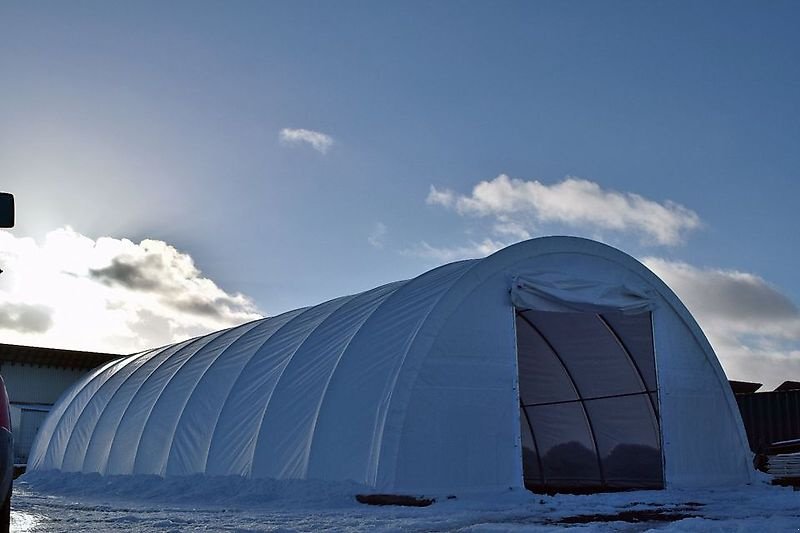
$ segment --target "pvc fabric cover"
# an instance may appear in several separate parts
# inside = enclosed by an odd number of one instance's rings
[[[570,480],[576,474],[561,462],[533,460],[536,466],[522,469],[535,437],[542,458],[554,447],[575,441],[593,452],[588,462],[576,450],[567,463],[585,461],[582,479],[625,482],[631,469],[612,460],[618,443],[657,445],[662,470],[653,475],[667,486],[731,485],[752,480],[749,452],[736,405],[718,361],[700,329],[678,299],[660,280],[634,259],[606,245],[578,238],[550,237],[518,243],[485,258],[447,264],[413,278],[112,361],[92,371],[64,393],[41,428],[30,453],[28,469],[106,474],[231,475],[257,478],[351,480],[385,491],[464,491],[521,488],[528,476]],[[517,311],[522,311],[560,353],[569,353],[570,380],[548,351],[547,342],[520,329]],[[533,363],[517,358],[518,344],[538,351]],[[632,357],[625,357],[609,328],[625,343]],[[526,431],[520,421],[526,412],[532,423]],[[645,432],[642,420],[656,421]],[[650,328],[636,322],[646,315]],[[584,421],[599,421],[594,431]]]

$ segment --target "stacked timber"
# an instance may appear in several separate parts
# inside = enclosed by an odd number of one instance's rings
[[[776,477],[786,478],[791,477],[800,478],[800,453],[793,453],[789,454],[785,454],[771,455],[767,456],[766,472]]]

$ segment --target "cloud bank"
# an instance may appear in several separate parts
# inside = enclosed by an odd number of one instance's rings
[[[462,195],[448,189],[439,189],[432,185],[426,200],[429,205],[435,205],[456,211],[460,215],[478,217],[493,217],[495,233],[511,235],[519,239],[529,238],[538,225],[550,223],[595,231],[629,232],[640,235],[643,239],[661,245],[672,246],[682,243],[687,233],[702,226],[700,218],[694,211],[671,201],[661,203],[647,199],[637,194],[603,189],[598,183],[570,176],[560,182],[548,185],[535,180],[525,181],[502,174],[492,180],[478,183],[469,195]]]
[[[471,238],[466,244],[435,246],[423,241],[403,252],[442,263],[467,258],[486,256],[503,247],[541,232],[541,225],[553,224],[571,227],[596,240],[603,240],[603,233],[609,231],[638,236],[648,245],[674,246],[685,241],[689,234],[703,225],[697,213],[671,201],[657,202],[637,194],[608,190],[591,181],[570,177],[552,185],[500,176],[495,179],[478,183],[468,195],[431,186],[425,203],[442,207],[465,217],[491,221],[480,229],[487,237],[480,239]],[[786,379],[800,380],[800,309],[778,289],[757,275],[733,270],[698,268],[687,263],[648,256],[642,261],[669,285],[687,305],[710,341],[730,378],[763,382],[767,388],[773,388]]]
[[[283,143],[291,145],[302,144],[308,144],[314,149],[322,154],[326,154],[334,144],[333,138],[329,135],[316,131],[304,129],[297,129],[285,128],[280,131],[280,139]]]
[[[18,238],[6,231],[0,231],[0,264],[5,271],[0,277],[0,329],[4,342],[117,353],[129,353],[174,342],[255,319],[261,316],[252,300],[241,294],[229,294],[201,273],[189,255],[162,241],[144,240],[138,244],[126,239],[104,237],[94,240],[66,227],[49,233],[41,243],[29,238]]]
[[[732,270],[698,268],[683,262],[671,261],[655,257],[647,257],[642,261],[673,289],[695,317],[717,353],[730,379],[762,382],[770,389],[787,379],[800,380],[800,309],[777,289],[762,278],[753,274]]]

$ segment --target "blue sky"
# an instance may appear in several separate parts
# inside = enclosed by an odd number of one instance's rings
[[[796,2],[149,2],[3,2],[0,11],[0,188],[17,194],[18,226],[6,236],[7,264],[36,248],[47,249],[46,236],[62,227],[61,241],[109,238],[89,263],[60,268],[110,289],[121,287],[103,276],[117,254],[142,254],[141,240],[164,241],[177,252],[174,291],[195,287],[197,300],[242,295],[250,303],[231,305],[227,322],[282,311],[418,274],[448,259],[477,255],[526,236],[566,233],[601,239],[647,262],[697,314],[730,373],[768,380],[792,370],[800,380],[800,289],[797,246],[800,140],[800,7]],[[26,300],[22,275],[11,273],[0,284],[16,311],[0,315],[11,340],[52,343],[44,325],[22,337],[11,335],[24,305],[51,305]],[[141,306],[125,319],[130,329],[157,328],[159,313],[132,326],[130,316],[149,317]],[[172,337],[198,331],[170,314]],[[119,338],[116,343],[86,342],[87,349],[128,349]],[[114,293],[119,306],[128,293]]]

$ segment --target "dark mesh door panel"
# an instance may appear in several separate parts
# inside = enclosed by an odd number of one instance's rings
[[[650,313],[645,313],[630,315],[625,315],[621,313],[606,313],[601,317],[622,342],[632,356],[649,390],[656,391],[656,374]]]
[[[517,330],[517,337],[518,349],[525,353],[536,353],[536,357],[519,358],[519,381],[524,384],[521,388],[522,402],[527,405],[573,400],[577,400],[579,397],[571,379],[562,363],[551,348],[537,332],[523,321],[521,328],[518,319]]]
[[[517,339],[523,467],[526,486],[536,491],[594,491],[642,488],[663,488],[663,472],[651,319],[650,313],[627,315],[620,313],[601,315],[586,313],[557,313],[517,310]]]
[[[584,313],[562,313],[527,311],[522,314],[528,328],[537,330],[540,334],[555,351],[572,377],[576,386],[583,397],[594,397],[645,391],[634,365],[605,324],[597,315]],[[536,358],[537,363],[543,358],[538,352]]]
[[[658,429],[649,399],[646,395],[629,396],[585,401],[585,406],[594,425],[597,445],[606,483],[610,487],[634,487],[638,488],[649,487],[661,488],[661,458]]]
[[[525,408],[531,427],[536,429],[536,440],[540,451],[543,476],[547,484],[557,484],[569,486],[601,485],[601,478],[598,460],[586,415],[580,402],[565,403]]]

